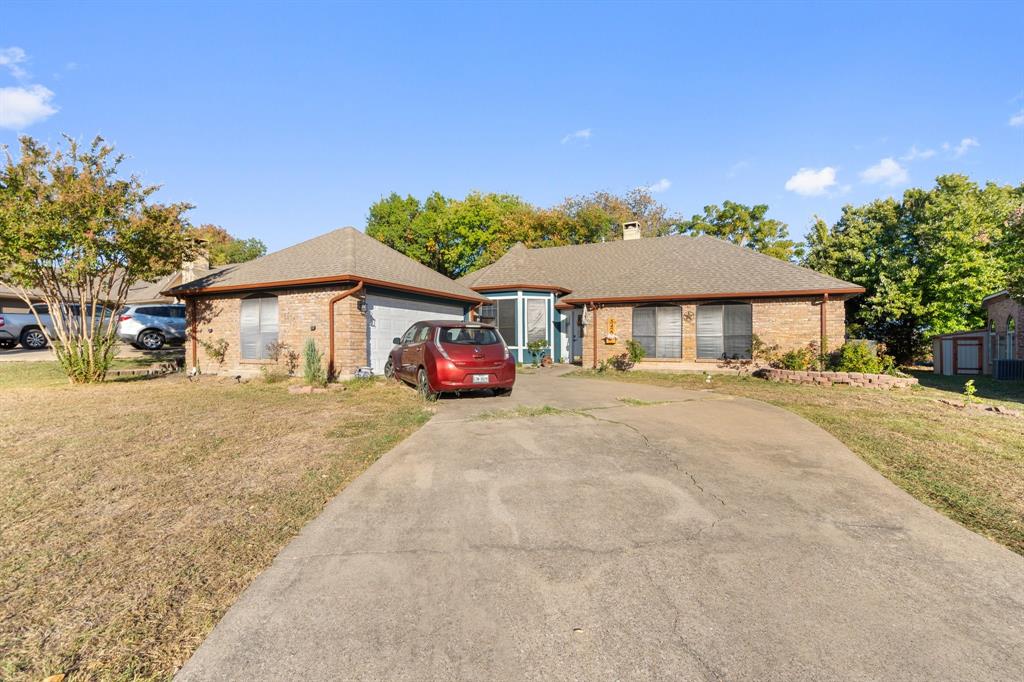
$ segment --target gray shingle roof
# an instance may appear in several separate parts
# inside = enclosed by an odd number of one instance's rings
[[[563,300],[567,302],[598,300],[639,300],[652,298],[782,294],[790,292],[860,293],[861,287],[710,236],[671,236],[581,245],[528,249],[518,243],[498,261],[458,280],[464,285],[483,291],[511,285],[530,285],[568,291]]]
[[[185,296],[202,291],[226,291],[262,287],[363,280],[370,284],[388,286],[462,300],[481,301],[486,300],[474,291],[415,261],[351,227],[345,227],[245,263],[227,266],[207,276],[171,289],[170,294]]]

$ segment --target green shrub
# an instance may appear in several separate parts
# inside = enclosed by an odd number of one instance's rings
[[[884,354],[878,355],[870,345],[862,341],[852,341],[846,343],[832,355],[830,366],[832,370],[844,372],[856,372],[874,374],[882,374],[899,375],[893,357]]]
[[[323,355],[319,352],[313,339],[309,338],[305,343],[303,355],[304,359],[303,364],[303,371],[305,382],[311,386],[323,387],[327,385],[327,377],[323,367],[322,360]]]
[[[532,355],[533,359],[532,366],[538,366],[542,361],[547,350],[548,344],[547,340],[543,339],[539,339],[527,344],[527,349]]]
[[[229,344],[225,339],[220,338],[213,341],[199,340],[199,343],[209,357],[219,363],[223,363],[225,359]]]
[[[789,370],[800,371],[805,371],[816,365],[818,360],[815,350],[809,347],[805,347],[788,351],[778,356],[777,363],[780,368]]]
[[[626,341],[627,352],[629,357],[634,364],[642,360],[646,356],[646,352],[640,343],[639,343],[631,339]]]

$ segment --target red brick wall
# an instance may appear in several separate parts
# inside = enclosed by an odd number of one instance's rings
[[[988,320],[995,322],[997,334],[1001,336],[1007,334],[1008,318],[1012,317],[1016,322],[1016,334],[1014,354],[1014,358],[1024,359],[1024,335],[1021,330],[1024,323],[1024,305],[1015,301],[1008,296],[1004,295],[990,301],[986,306]],[[993,356],[997,349],[993,346],[992,351]],[[988,372],[991,373],[991,366]]]
[[[313,338],[319,348],[324,354],[324,367],[328,362],[328,301],[351,284],[328,288],[303,288],[274,291],[278,299],[278,340],[287,344],[295,351],[301,354],[307,338]],[[229,343],[223,367],[218,367],[216,362],[209,358],[202,345],[198,345],[198,363],[202,371],[252,369],[271,364],[269,361],[242,361],[240,357],[240,336],[239,319],[242,296],[235,293],[197,297],[196,307],[188,306],[190,336],[193,328],[193,316],[196,320],[196,339],[211,342],[223,338]],[[335,307],[335,368],[338,375],[351,375],[358,366],[367,365],[366,346],[366,322],[364,314],[356,308],[362,293],[338,301]],[[188,359],[191,365],[191,352],[189,344]]]
[[[768,345],[777,345],[784,351],[819,343],[821,335],[820,319],[821,297],[792,297],[773,299],[746,299],[752,306],[753,333]],[[591,367],[594,363],[594,334],[597,334],[597,358],[599,362],[625,352],[625,340],[632,338],[632,305],[617,305],[599,308],[591,316],[591,324],[586,327],[583,342],[583,367]],[[678,303],[682,309],[683,336],[681,361],[696,361],[696,303]],[[829,350],[842,345],[845,337],[845,306],[842,300],[829,300],[827,314],[827,333]],[[607,345],[603,339],[609,332],[609,321],[614,321],[615,331],[620,340],[614,345]]]

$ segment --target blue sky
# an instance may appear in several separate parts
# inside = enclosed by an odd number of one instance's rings
[[[0,144],[13,145],[21,132],[54,144],[62,131],[84,140],[101,133],[130,156],[125,168],[163,186],[159,199],[194,203],[193,223],[216,222],[238,235],[261,237],[273,250],[342,225],[364,226],[367,206],[392,190],[422,197],[434,189],[458,197],[473,189],[515,193],[538,205],[552,205],[567,195],[650,185],[669,208],[687,215],[725,199],[768,205],[801,236],[815,213],[834,221],[844,203],[859,203],[930,183],[938,173],[963,172],[980,181],[1018,183],[1024,180],[1024,53],[1020,48],[1024,4],[559,4],[217,4],[7,3],[0,11]]]

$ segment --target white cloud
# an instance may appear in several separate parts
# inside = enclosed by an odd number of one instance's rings
[[[971,148],[980,146],[980,143],[974,138],[963,138],[960,143],[953,148],[953,154],[956,159],[966,154]],[[949,144],[944,144],[944,149],[949,149]]]
[[[877,164],[866,169],[860,173],[860,177],[864,182],[873,184],[882,183],[892,186],[906,182],[908,178],[907,170],[891,157],[881,159]]]
[[[1014,126],[1015,127],[1024,125],[1024,109],[1022,109],[1015,114],[1011,116],[1008,122],[1010,126]]]
[[[645,187],[646,190],[651,193],[659,193],[668,190],[672,184],[670,180],[666,178],[663,178],[653,184]]]
[[[561,140],[561,144],[563,145],[576,140],[589,141],[593,131],[589,128],[585,129],[581,129],[565,135]]]
[[[818,170],[811,168],[800,168],[785,184],[785,189],[804,196],[815,196],[823,194],[831,187],[836,185],[836,168],[828,166]]]
[[[34,123],[45,119],[58,111],[50,103],[55,93],[41,85],[30,85],[26,87],[13,86],[0,88],[0,127],[16,130],[22,129]]]
[[[27,56],[24,50],[18,47],[9,47],[7,48],[0,48],[0,67],[4,67],[9,71],[11,75],[18,79],[22,79],[28,76],[27,71],[19,65],[27,62]]]
[[[921,159],[928,159],[936,155],[936,151],[933,149],[927,149],[919,150],[916,146],[912,146],[904,156],[900,157],[900,160],[909,162]]]

